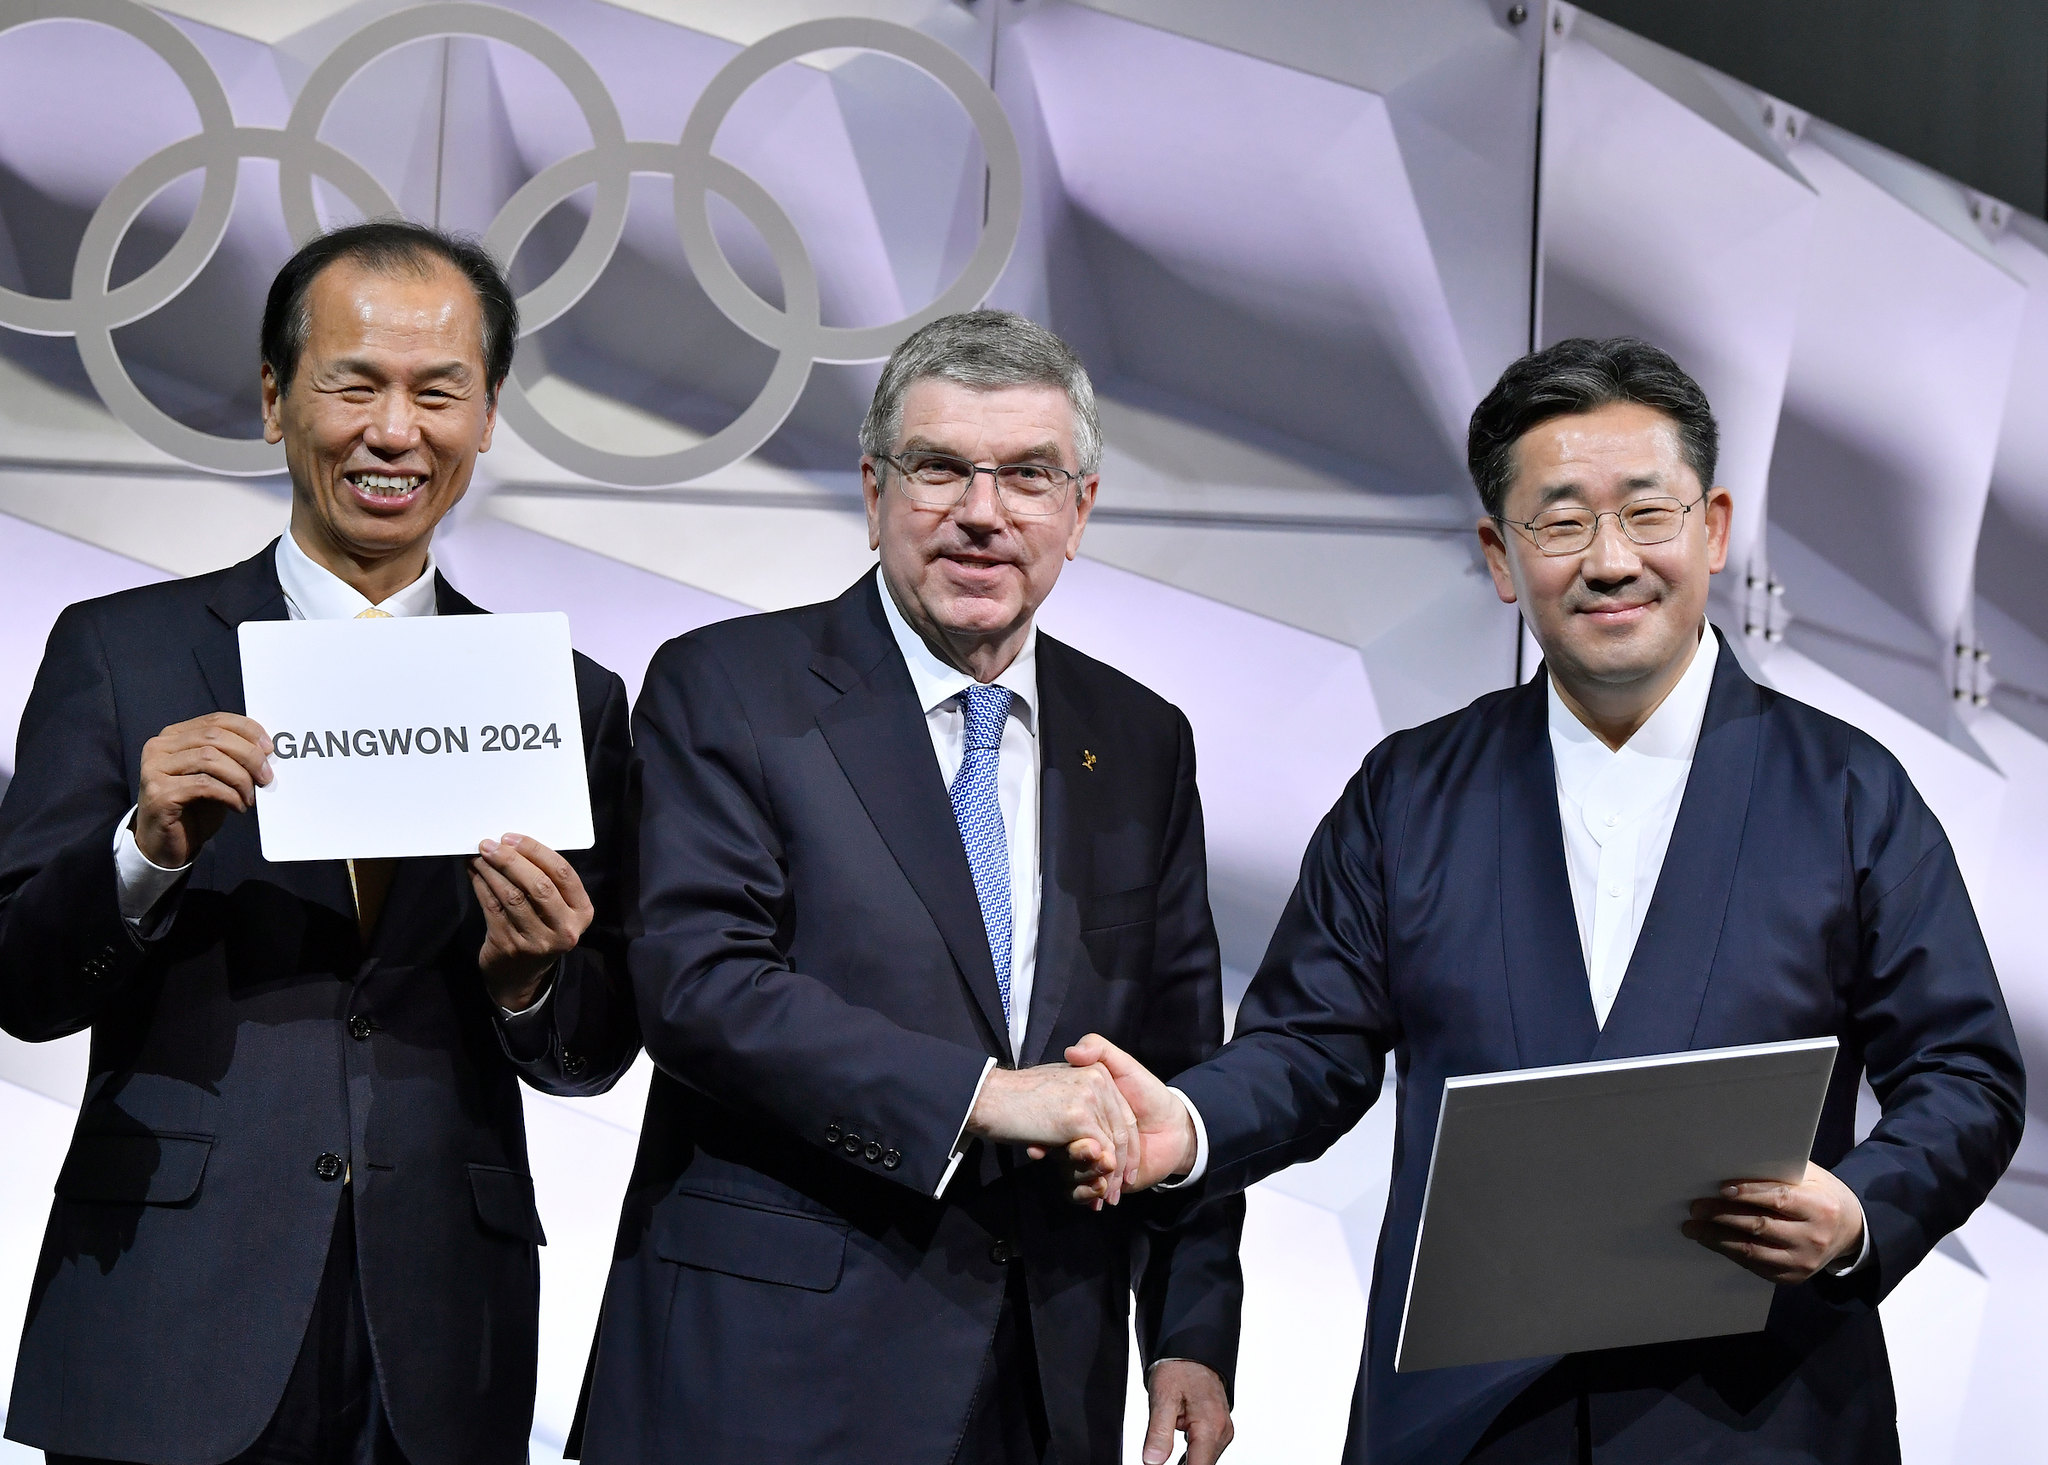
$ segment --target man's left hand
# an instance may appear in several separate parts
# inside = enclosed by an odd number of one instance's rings
[[[1182,1465],[1213,1465],[1234,1437],[1227,1394],[1220,1377],[1208,1366],[1186,1359],[1166,1359],[1153,1366],[1147,1377],[1150,1415],[1142,1456],[1144,1465],[1163,1465],[1170,1459],[1176,1430],[1188,1441]]]
[[[479,855],[469,860],[470,878],[486,920],[486,937],[479,955],[479,966],[493,1000],[504,1010],[520,1012],[537,1000],[545,977],[565,953],[575,948],[595,913],[576,870],[560,854],[528,837],[508,833],[501,841],[483,840]]]
[[[1851,1189],[1825,1169],[1810,1162],[1799,1182],[1731,1181],[1723,1186],[1720,1196],[1693,1201],[1684,1234],[1771,1281],[1789,1284],[1805,1281],[1845,1256],[1854,1256],[1862,1245],[1864,1218],[1859,1201]]]

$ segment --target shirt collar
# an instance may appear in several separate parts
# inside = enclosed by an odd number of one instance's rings
[[[912,679],[921,710],[927,714],[961,695],[975,679],[938,658],[903,616],[886,582],[878,571],[877,586],[887,622]],[[1037,629],[1034,618],[1018,656],[992,682],[1013,692],[1026,729],[1034,732],[1037,697],[1036,658]]]
[[[1694,754],[1703,723],[1718,657],[1718,636],[1705,627],[1699,647],[1680,680],[1622,749],[1611,750],[1565,705],[1552,681],[1547,688],[1548,727],[1559,783],[1568,796],[1580,799],[1589,780],[1624,752],[1641,758],[1689,763]]]
[[[275,554],[275,564],[282,591],[301,620],[349,619],[372,607],[370,602],[356,590],[306,554],[288,530],[280,537]],[[396,619],[437,614],[436,578],[437,567],[430,549],[425,569],[417,580],[374,607]]]

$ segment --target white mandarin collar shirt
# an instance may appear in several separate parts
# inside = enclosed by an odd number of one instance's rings
[[[1552,682],[1547,690],[1548,726],[1571,890],[1596,1019],[1603,1028],[1625,974],[1657,884],[1698,743],[1718,655],[1718,638],[1707,632],[1681,678],[1650,717],[1620,749],[1611,749],[1564,704]]]
[[[1571,889],[1596,1018],[1603,1028],[1630,961],[1658,881],[1695,756],[1719,654],[1719,639],[1705,627],[1698,651],[1676,685],[1641,728],[1619,750],[1611,750],[1564,705],[1552,683],[1548,689],[1548,724]],[[1855,1259],[1829,1267],[1831,1275],[1845,1275],[1867,1264],[1871,1244],[1868,1226]]]

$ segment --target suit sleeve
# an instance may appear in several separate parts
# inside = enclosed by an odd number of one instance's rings
[[[507,1055],[532,1087],[556,1095],[583,1096],[607,1092],[633,1063],[641,1047],[626,953],[627,907],[632,897],[632,822],[629,817],[631,742],[625,688],[619,677],[579,658],[579,692],[583,705],[583,737],[595,835],[591,849],[564,854],[580,878],[593,907],[593,920],[575,949],[562,959],[547,999],[547,1017],[530,1036],[502,1022],[498,1030]]]
[[[877,1011],[847,1001],[825,983],[794,969],[779,942],[797,901],[747,710],[731,677],[712,652],[688,636],[666,646],[650,668],[635,719],[635,755],[640,771],[639,898],[630,962],[644,1039],[652,1059],[679,1081],[730,1107],[773,1122],[812,1145],[926,1196],[935,1193],[987,1061],[985,1053],[898,1026]],[[837,1143],[842,1129],[901,1153],[900,1165],[883,1169],[842,1152]]]
[[[1154,947],[1153,988],[1134,1055],[1157,1075],[1176,1075],[1217,1052],[1223,1033],[1221,962],[1207,891],[1205,842],[1192,732],[1184,717],[1178,717],[1178,756],[1174,796],[1164,846]],[[1212,1368],[1233,1391],[1243,1290],[1238,1251],[1244,1216],[1243,1198],[1232,1194],[1189,1208],[1169,1194],[1138,1198],[1151,1210],[1138,1257],[1136,1326],[1144,1365],[1166,1358],[1190,1359]]]
[[[134,803],[132,780],[124,762],[112,675],[98,629],[82,607],[64,611],[53,629],[20,722],[15,772],[0,805],[0,1027],[21,1040],[44,1041],[82,1030],[136,977],[149,960],[121,917],[113,844],[116,825]]]
[[[2024,1072],[2016,1039],[1970,899],[1946,836],[1904,773],[1888,756],[1852,783],[1849,814],[1857,858],[1859,949],[1849,1000],[1849,1031],[1883,1113],[1869,1137],[1847,1154],[1833,1172],[1860,1197],[1871,1247],[1868,1263],[1847,1276],[1813,1283],[1831,1298],[1877,1304],[1943,1236],[1962,1224],[1987,1196],[2017,1149],[2024,1118]]]
[[[1210,1144],[1209,1169],[1188,1192],[1206,1197],[1238,1192],[1281,1168],[1318,1157],[1357,1122],[1380,1094],[1386,1053],[1399,1038],[1387,980],[1383,870],[1387,861],[1374,802],[1375,759],[1370,759],[1323,821],[1307,849],[1298,882],[1239,1010],[1234,1038],[1218,1055],[1174,1080],[1201,1113]]]

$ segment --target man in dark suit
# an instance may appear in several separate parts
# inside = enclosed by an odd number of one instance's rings
[[[1079,1045],[1073,1061],[1112,1064],[1147,1134],[1139,1181],[1193,1169],[1197,1193],[1225,1194],[1325,1149],[1374,1102],[1390,1049],[1400,1077],[1396,1159],[1347,1458],[1404,1465],[1443,1462],[1872,1462],[1899,1459],[1894,1400],[1876,1304],[1989,1193],[2017,1146],[2024,1111],[2021,1061],[1995,976],[1947,838],[1895,759],[1866,734],[1754,682],[1704,618],[1708,579],[1725,561],[1731,497],[1714,483],[1716,429],[1704,395],[1667,355],[1639,342],[1569,340],[1515,364],[1473,415],[1469,459],[1488,514],[1479,530],[1501,599],[1518,604],[1546,659],[1536,679],[1379,744],[1323,824],[1225,1052],[1167,1089],[1103,1042]],[[1804,1180],[1788,1185],[1738,1178],[1693,1206],[1685,1234],[1780,1285],[1763,1334],[1396,1375],[1394,1356],[1444,1081],[1454,1075],[1831,1035],[1842,1045]],[[1867,1140],[1855,1142],[1856,1093],[1866,1073],[1883,1113]]]
[[[625,960],[618,863],[629,730],[621,680],[579,656],[575,669],[598,843],[572,859],[510,833],[471,858],[268,864],[252,813],[271,744],[244,712],[236,627],[246,620],[480,613],[434,572],[428,541],[487,447],[517,328],[507,284],[482,248],[410,224],[370,223],[316,239],[286,265],[269,293],[262,342],[266,434],[284,444],[294,492],[289,532],[251,560],[221,571],[70,606],[56,624],[21,725],[18,764],[0,811],[0,1026],[32,1041],[92,1028],[90,1075],[35,1274],[6,1432],[63,1460],[450,1465],[524,1461],[534,1395],[540,1229],[525,1151],[519,1079],[560,1095],[604,1090],[638,1051]]]
[[[639,915],[630,960],[655,1077],[593,1359],[583,1458],[608,1465],[825,1460],[885,1465],[1117,1459],[1133,1287],[1156,1436],[1184,1427],[1194,1465],[1209,1465],[1225,1443],[1237,1328],[1239,1203],[1225,1200],[1181,1226],[1167,1196],[1082,1211],[1068,1202],[1070,1160],[1113,1202],[1136,1150],[1130,1118],[1105,1070],[1068,1067],[1062,1051],[1090,1030],[1113,1034],[1166,1073],[1195,1062],[1221,1042],[1222,1004],[1190,728],[1179,711],[1130,679],[1035,631],[1033,615],[1079,544],[1095,492],[1100,440],[1087,375],[1061,341],[1019,316],[985,310],[937,320],[904,342],[885,369],[860,440],[870,535],[881,565],[833,602],[710,626],[666,644],[653,661],[634,721],[642,782]]]

